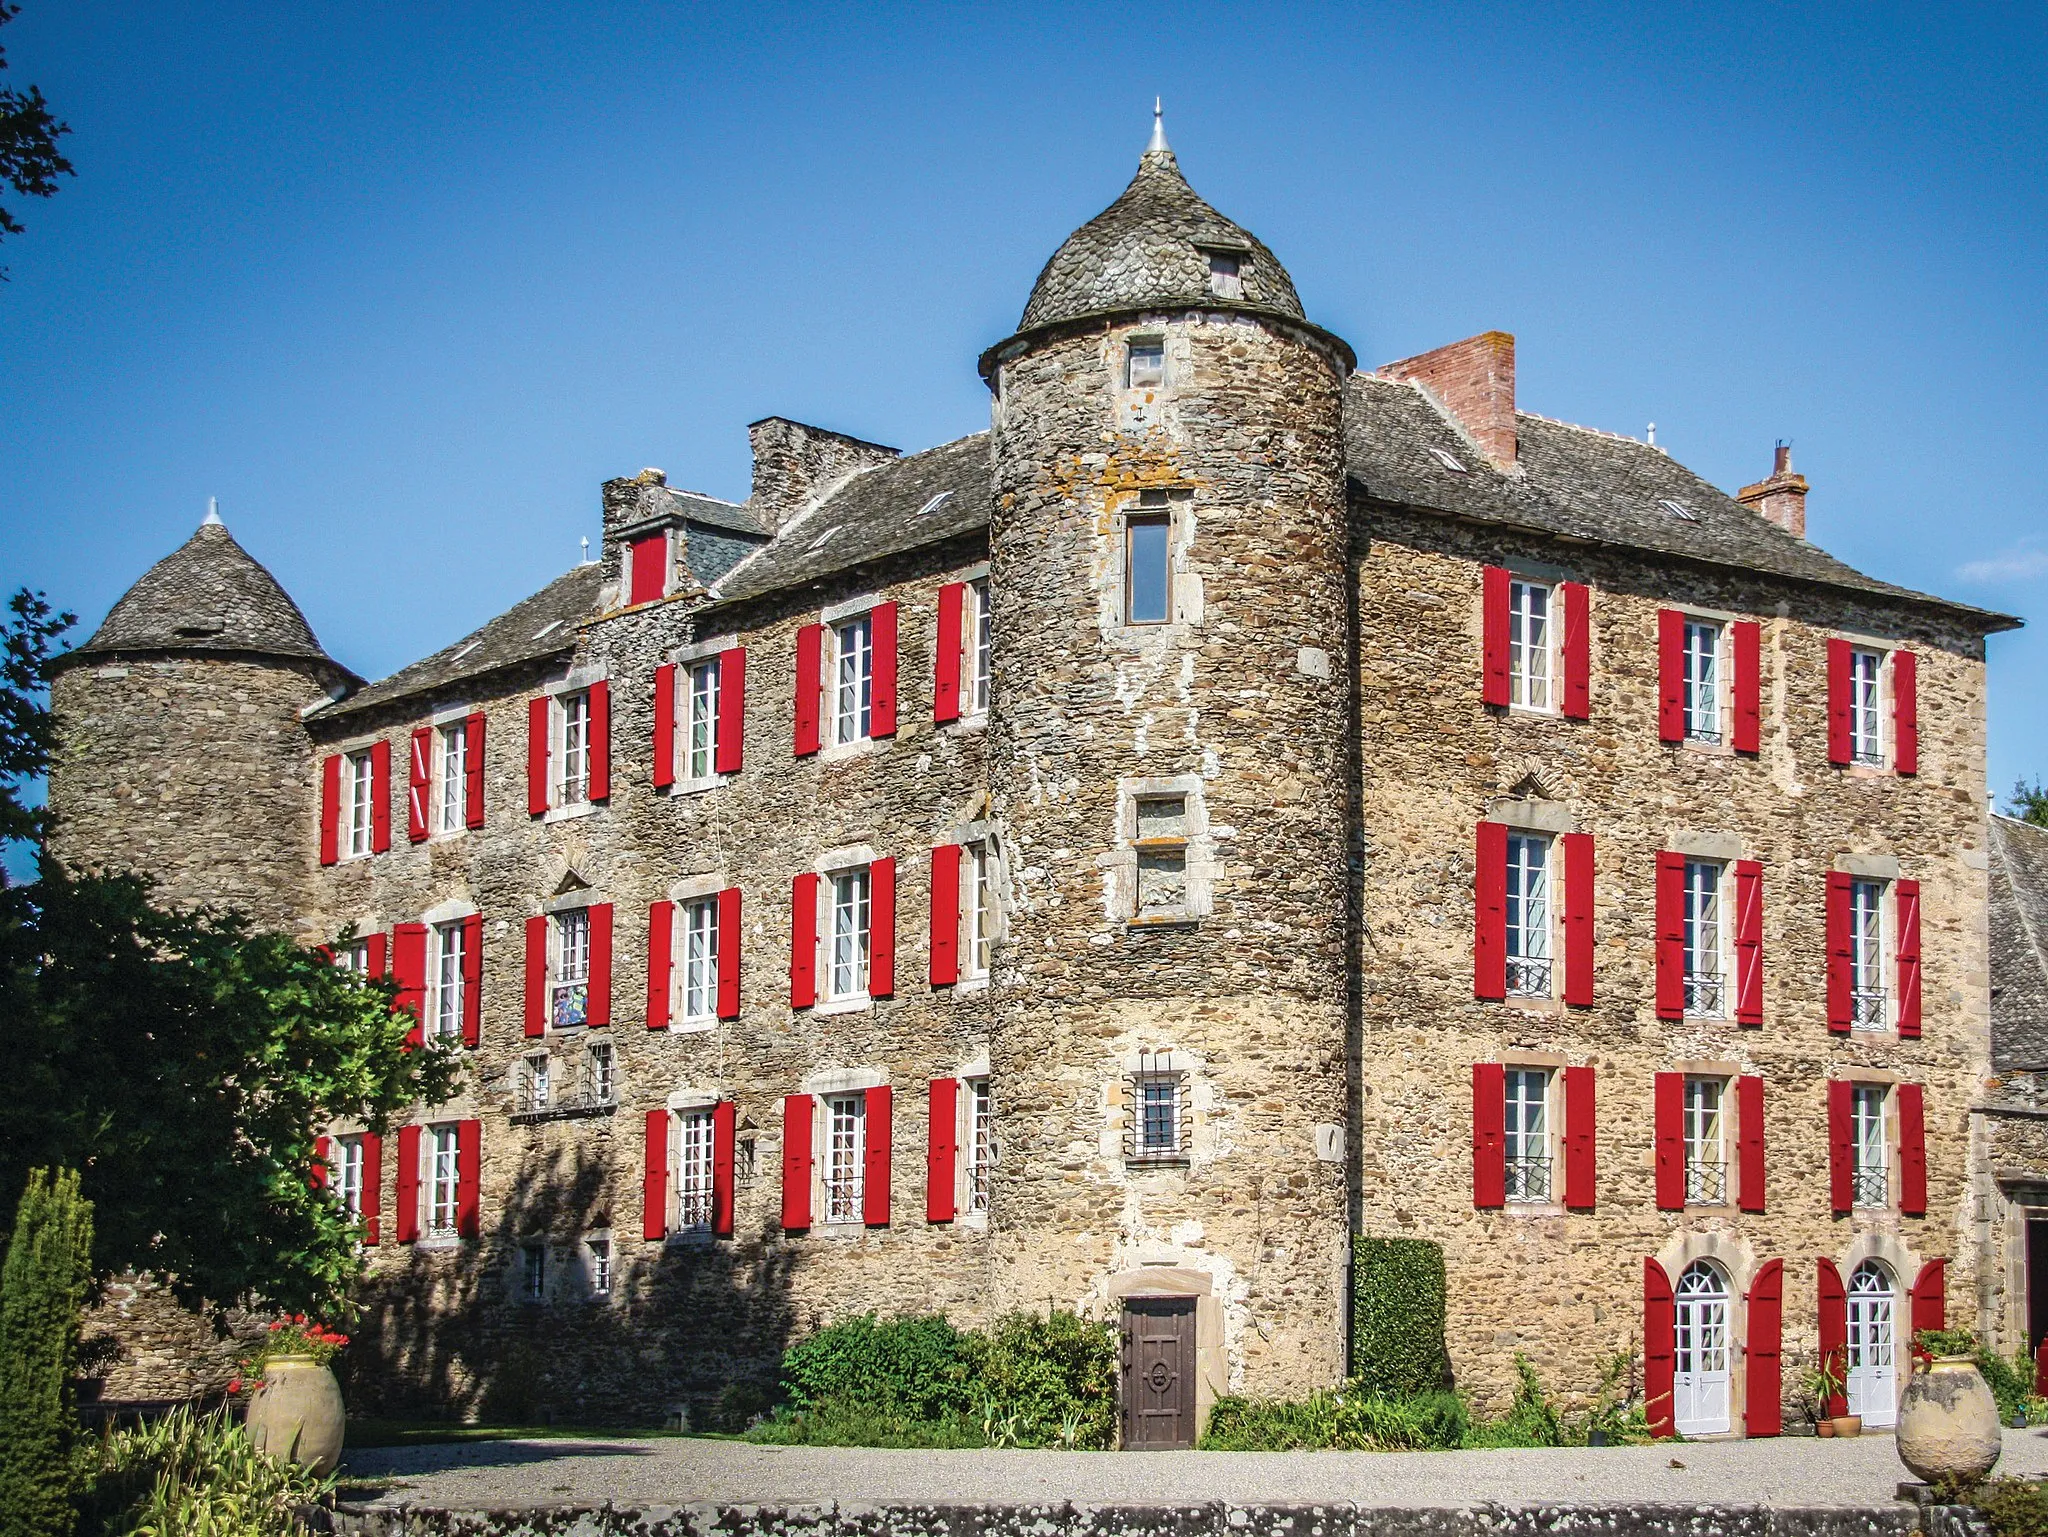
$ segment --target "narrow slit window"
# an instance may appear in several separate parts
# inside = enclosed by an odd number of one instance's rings
[[[1125,533],[1126,585],[1126,622],[1133,625],[1162,624],[1171,619],[1170,515],[1163,510],[1138,512],[1127,519]]]
[[[968,643],[970,648],[971,676],[969,714],[985,713],[989,709],[992,679],[992,625],[990,587],[986,578],[969,584],[968,593],[971,606]]]
[[[990,1079],[984,1077],[968,1080],[967,1196],[966,1207],[971,1213],[986,1213],[989,1209],[990,1175],[996,1156],[995,1130]]]

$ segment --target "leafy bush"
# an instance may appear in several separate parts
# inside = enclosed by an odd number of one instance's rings
[[[1564,1426],[1535,1369],[1523,1354],[1517,1351],[1514,1361],[1519,1381],[1509,1412],[1502,1419],[1476,1424],[1467,1439],[1466,1445],[1485,1447],[1555,1447],[1567,1444]]]
[[[1916,1349],[1932,1356],[1975,1356],[1978,1351],[1978,1343],[1974,1333],[1967,1329],[1918,1330],[1914,1337]]]
[[[1118,1350],[1115,1330],[1106,1324],[1089,1321],[1072,1312],[1055,1310],[1046,1316],[1017,1312],[997,1321],[980,1374],[985,1407],[992,1401],[1006,1419],[1016,1417],[1011,1439],[1021,1445],[1057,1445],[1072,1449],[1108,1449],[1115,1439]]]
[[[77,1421],[73,1376],[78,1348],[82,1306],[91,1275],[92,1205],[80,1198],[79,1176],[70,1170],[33,1170],[17,1208],[12,1238],[0,1274],[0,1532],[7,1537],[68,1537],[74,1526],[79,1483],[75,1446]]]
[[[1463,1443],[1470,1425],[1467,1408],[1456,1394],[1444,1391],[1393,1398],[1367,1394],[1355,1384],[1340,1392],[1320,1392],[1300,1401],[1221,1398],[1214,1405],[1200,1447],[1205,1450],[1290,1450],[1313,1449],[1374,1450],[1452,1449]]]
[[[260,1453],[225,1409],[201,1417],[182,1407],[152,1424],[111,1433],[98,1446],[92,1489],[86,1501],[79,1537],[303,1537],[305,1527],[292,1515],[293,1507],[320,1498],[332,1485],[301,1468]]]
[[[1997,1537],[2048,1537],[2048,1482],[2006,1477],[1991,1480],[1972,1491],[1968,1501],[1984,1513]]]
[[[2035,1364],[2024,1349],[2008,1360],[1986,1347],[1975,1351],[1975,1360],[1981,1374],[1997,1400],[2001,1422],[2009,1423],[2033,1398]]]
[[[782,1367],[783,1393],[790,1410],[801,1412],[839,1401],[864,1405],[885,1418],[934,1421],[973,1414],[978,1407],[977,1383],[988,1348],[984,1338],[957,1329],[941,1316],[903,1317],[884,1321],[869,1313],[823,1329],[785,1351]]]
[[[1362,1391],[1371,1396],[1401,1398],[1443,1390],[1451,1381],[1445,1338],[1445,1269],[1441,1246],[1425,1239],[1360,1237],[1353,1240],[1353,1374]]]

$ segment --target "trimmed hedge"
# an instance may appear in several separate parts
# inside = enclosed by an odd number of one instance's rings
[[[1367,1398],[1404,1398],[1443,1391],[1452,1383],[1445,1340],[1446,1278],[1442,1247],[1426,1239],[1358,1236],[1353,1243],[1353,1379]]]

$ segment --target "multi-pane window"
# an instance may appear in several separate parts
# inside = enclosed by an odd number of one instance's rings
[[[587,1239],[589,1285],[593,1295],[604,1296],[610,1293],[612,1286],[612,1253],[609,1239]]]
[[[373,755],[367,750],[349,755],[343,760],[347,802],[347,853],[351,856],[368,855],[372,850],[374,789]]]
[[[1138,916],[1167,916],[1185,911],[1187,900],[1187,801],[1184,795],[1139,796],[1135,801],[1136,909]]]
[[[334,964],[340,969],[354,973],[359,976],[367,976],[369,968],[368,940],[360,939],[336,946],[334,953]]]
[[[364,1166],[365,1149],[362,1138],[358,1136],[339,1138],[334,1147],[332,1176],[333,1185],[343,1211],[352,1218],[361,1218],[363,1214]]]
[[[590,925],[588,909],[571,909],[554,916],[555,972],[552,989],[550,1018],[555,1029],[581,1027],[587,1021],[590,956]]]
[[[872,723],[873,658],[871,615],[862,615],[833,627],[834,657],[833,684],[833,741],[841,745],[868,739]]]
[[[434,926],[435,959],[433,1030],[435,1035],[446,1038],[459,1038],[463,1032],[466,987],[465,974],[469,936],[464,920],[458,920]]]
[[[527,1055],[519,1063],[519,1089],[517,1097],[518,1108],[523,1112],[533,1112],[547,1109],[553,1098],[551,1059],[546,1052]]]
[[[992,677],[992,629],[990,585],[986,578],[968,584],[967,634],[969,683],[968,714],[985,713],[989,708]]]
[[[824,1168],[825,1213],[827,1222],[858,1222],[864,1216],[865,1095],[859,1093],[826,1097],[824,1104],[826,1127]]]
[[[608,1043],[593,1043],[587,1047],[584,1060],[584,1090],[587,1101],[596,1104],[608,1104],[615,1101],[617,1090],[613,1048]]]
[[[1851,759],[1854,763],[1877,765],[1883,762],[1881,698],[1883,657],[1879,651],[1852,647],[1849,660],[1849,731]]]
[[[712,659],[689,666],[686,677],[686,758],[683,777],[691,782],[711,779],[715,772],[721,668],[718,660]]]
[[[1510,705],[1535,710],[1551,710],[1556,703],[1554,658],[1556,649],[1552,619],[1552,586],[1518,579],[1509,584],[1509,673]]]
[[[992,843],[984,840],[968,844],[965,849],[969,887],[964,905],[966,974],[974,977],[986,976],[990,968],[994,921],[994,860]]]
[[[1724,1118],[1725,1084],[1722,1079],[1689,1077],[1684,1081],[1683,1124],[1687,1204],[1718,1205],[1727,1203],[1727,1167]]]
[[[457,722],[439,729],[437,759],[436,825],[441,832],[450,832],[465,828],[467,821],[468,732],[464,723]]]
[[[1126,383],[1128,388],[1157,388],[1163,384],[1165,369],[1165,350],[1163,340],[1157,339],[1133,340],[1129,345],[1127,356]]]
[[[717,898],[708,897],[685,902],[682,909],[682,952],[680,1013],[683,1023],[701,1024],[713,1021],[716,1017],[718,952]]]
[[[521,1294],[524,1301],[537,1303],[545,1300],[546,1292],[547,1251],[544,1243],[530,1243],[522,1246],[522,1271]]]
[[[1547,998],[1553,996],[1549,862],[1550,840],[1540,835],[1516,833],[1507,837],[1506,920],[1506,991],[1509,996]]]
[[[970,1213],[986,1213],[989,1209],[990,1173],[996,1158],[995,1130],[990,1079],[985,1078],[967,1079],[966,1208]]]
[[[862,998],[867,994],[869,978],[871,881],[869,868],[864,866],[835,873],[830,878],[832,902],[827,971],[829,996],[834,999]]]
[[[1241,258],[1234,253],[1214,251],[1208,253],[1210,291],[1219,297],[1234,300],[1242,297]]]
[[[459,1206],[458,1133],[455,1125],[432,1126],[426,1133],[427,1167],[424,1183],[426,1236],[438,1238],[456,1236]]]
[[[589,800],[591,757],[591,698],[587,689],[561,695],[559,703],[560,737],[561,750],[558,756],[561,777],[556,787],[556,804],[564,806],[583,804]]]
[[[1135,1154],[1141,1158],[1173,1158],[1183,1154],[1182,1117],[1184,1087],[1182,1074],[1171,1071],[1140,1072],[1135,1081]]]
[[[1515,1202],[1547,1203],[1551,1196],[1551,1168],[1548,1107],[1550,1072],[1545,1069],[1509,1068],[1504,1074],[1505,1098],[1505,1136],[1504,1153],[1507,1200]]]
[[[1685,1014],[1690,1017],[1717,1019],[1725,1017],[1726,989],[1723,956],[1724,929],[1723,914],[1723,865],[1715,861],[1687,860],[1684,872],[1684,962]]]
[[[1682,650],[1682,699],[1685,740],[1714,744],[1722,741],[1720,667],[1722,627],[1716,622],[1689,618],[1684,622]]]
[[[1850,883],[1849,910],[1851,956],[1852,1024],[1857,1029],[1880,1030],[1889,1026],[1888,991],[1885,981],[1884,881],[1858,878]]]
[[[711,1109],[680,1111],[674,1116],[676,1147],[674,1191],[676,1204],[674,1231],[708,1232],[713,1219],[714,1161],[714,1118]]]
[[[1165,492],[1140,493],[1140,510],[1127,517],[1125,524],[1125,623],[1135,625],[1167,623],[1171,617],[1171,569],[1170,542],[1171,520]]]
[[[1889,1157],[1885,1111],[1887,1091],[1884,1085],[1858,1083],[1852,1087],[1852,1112],[1853,1200],[1855,1206],[1882,1208],[1889,1206]]]

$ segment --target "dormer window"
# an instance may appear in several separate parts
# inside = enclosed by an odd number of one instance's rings
[[[1208,254],[1209,284],[1212,293],[1221,298],[1236,300],[1242,298],[1241,258],[1235,253],[1211,250]]]
[[[1165,367],[1164,344],[1162,338],[1134,339],[1128,347],[1126,387],[1133,389],[1148,389],[1163,387]]]

